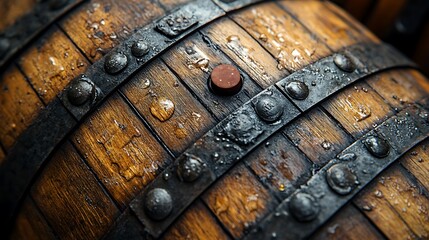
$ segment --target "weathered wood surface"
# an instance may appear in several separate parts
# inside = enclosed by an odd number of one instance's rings
[[[129,81],[91,114],[58,149],[40,173],[21,209],[12,236],[23,239],[30,235],[37,236],[68,238],[101,238],[127,208],[130,201],[185,149],[217,123],[263,89],[291,73],[340,49],[361,42],[380,42],[377,38],[332,4],[319,1],[279,1],[259,4],[237,11],[206,26],[190,35],[133,75]],[[163,239],[229,239],[242,237],[294,190],[309,179],[311,175],[351,143],[403,107],[429,95],[429,82],[416,70],[392,70],[371,77],[349,87],[307,112],[270,138],[209,188],[163,235]],[[20,56],[3,76],[1,91],[7,84],[9,91],[0,95],[0,113],[5,124],[0,129],[0,161],[19,135],[29,124],[42,106],[52,101],[67,83],[137,29],[151,22],[188,0],[176,1],[108,1],[94,0],[80,6],[54,26]],[[414,190],[420,187],[426,192],[428,188],[427,175],[428,165],[426,143],[404,157],[401,165],[384,174],[392,180],[385,186],[379,186],[378,180],[314,234],[313,239],[327,238],[340,239],[377,239],[385,237],[427,236],[427,221],[419,211],[428,211],[407,205],[427,206],[428,196]],[[232,64],[239,69],[245,82],[243,88],[237,96],[223,97],[215,95],[208,89],[207,82],[212,69],[222,63]],[[383,188],[384,199],[373,195],[375,188]],[[404,189],[409,202],[405,202],[395,184]],[[174,109],[164,109],[162,103],[168,100],[174,105]],[[372,211],[367,211],[367,204],[377,204]],[[398,199],[398,207],[388,193]]]

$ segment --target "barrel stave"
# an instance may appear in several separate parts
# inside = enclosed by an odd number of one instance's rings
[[[6,152],[12,147],[15,142],[17,137],[28,127],[37,116],[39,110],[44,106],[34,91],[31,85],[28,83],[26,78],[16,66],[11,66],[3,72],[1,81],[0,82],[0,102],[2,106],[0,109],[0,117],[2,120],[2,126],[0,129],[0,141]]]

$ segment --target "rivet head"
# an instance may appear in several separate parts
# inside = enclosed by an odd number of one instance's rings
[[[195,156],[189,155],[187,155],[180,159],[179,162],[177,170],[177,174],[178,174],[180,179],[186,182],[192,182],[198,179],[202,173],[205,167],[205,166],[201,159]]]
[[[346,195],[350,193],[355,189],[357,181],[358,181],[356,175],[352,173],[350,169],[346,166],[343,164],[336,164],[328,169],[326,173],[326,178],[329,186],[336,192],[341,195]]]
[[[70,103],[76,106],[79,106],[90,100],[94,98],[96,94],[96,89],[94,84],[89,78],[82,76],[83,77],[76,78],[71,84],[69,88],[67,93],[67,97]]]
[[[118,73],[124,69],[127,65],[128,64],[128,60],[126,55],[122,53],[115,53],[108,55],[105,59],[104,67],[106,72],[110,74],[114,74]]]
[[[303,100],[307,98],[309,94],[309,90],[307,85],[305,83],[298,81],[291,81],[284,86],[285,90],[289,96],[297,100]]]
[[[333,58],[333,60],[336,66],[342,70],[346,72],[353,72],[355,69],[355,65],[351,59],[347,56],[343,54],[335,54]]]
[[[148,53],[149,51],[149,47],[145,40],[139,39],[141,40],[137,40],[131,47],[131,53],[136,57],[142,57]]]
[[[320,206],[319,205],[316,201],[314,197],[310,195],[305,193],[300,192],[292,196],[289,203],[289,209],[291,213],[298,221],[303,222],[310,221],[316,218],[320,210]]]
[[[173,204],[172,199],[170,195],[165,189],[159,188],[154,188],[147,193],[144,202],[144,208],[147,215],[152,219],[157,220],[161,220],[166,218],[171,212],[173,208]]]
[[[278,120],[279,120],[283,113],[283,106],[281,105],[279,100],[271,96],[265,95],[261,95],[258,99],[255,105],[255,110],[259,117],[263,120],[267,122],[274,122]]]
[[[10,43],[9,39],[5,38],[0,38],[0,57],[2,57],[7,53],[9,49],[11,44]]]
[[[210,77],[209,86],[212,91],[216,94],[221,95],[232,95],[236,94],[241,90],[243,83],[240,72],[236,67],[229,64],[222,64],[215,67],[212,71]]]
[[[378,158],[383,158],[389,155],[390,147],[390,146],[387,142],[387,141],[377,136],[368,136],[363,142],[368,151],[373,155]]]

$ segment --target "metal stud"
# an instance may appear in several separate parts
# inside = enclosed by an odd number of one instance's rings
[[[117,52],[109,55],[106,57],[104,65],[105,71],[110,74],[114,74],[118,73],[124,69],[127,66],[128,62],[127,56],[125,54]]]
[[[294,195],[290,200],[289,205],[289,209],[292,214],[298,221],[303,222],[310,221],[316,218],[320,210],[320,206],[319,205],[316,201],[314,197],[306,193],[299,192]]]
[[[3,57],[8,51],[11,45],[10,41],[9,40],[9,39],[3,37],[1,38],[0,39],[0,57]]]
[[[373,155],[378,158],[383,158],[389,155],[390,149],[390,145],[383,139],[377,136],[368,136],[363,142],[368,151]]]
[[[335,54],[333,58],[333,60],[336,66],[342,70],[346,72],[352,72],[356,69],[355,65],[351,59],[347,56],[343,54]]]
[[[357,176],[351,172],[351,171],[348,167],[343,164],[336,164],[328,169],[326,173],[326,178],[329,186],[336,192],[341,195],[346,195],[350,193],[355,189],[357,181]]]
[[[170,195],[165,189],[159,188],[155,188],[148,192],[145,197],[144,206],[146,214],[151,218],[155,220],[161,220],[166,218],[171,212],[173,208],[173,204],[172,199]]]
[[[267,122],[274,122],[278,120],[282,116],[283,112],[283,107],[276,98],[266,95],[264,95],[259,97],[255,105],[255,110],[259,117],[263,120]]]
[[[131,47],[131,50],[132,54],[136,57],[142,57],[148,53],[149,53],[149,47],[145,40],[139,39],[141,40],[137,40]]]
[[[284,86],[285,90],[288,94],[291,97],[298,100],[303,100],[307,98],[309,94],[309,90],[307,85],[305,83],[298,81],[291,81]]]
[[[204,169],[205,166],[201,159],[195,156],[191,155],[185,155],[184,157],[179,160],[179,164],[177,170],[177,175],[178,173],[180,179],[187,182],[192,182],[198,179],[202,173]]]
[[[67,94],[68,99],[70,103],[76,106],[79,106],[90,100],[95,98],[96,96],[96,88],[93,82],[88,78],[84,76],[82,76],[75,79],[74,79],[69,88]]]

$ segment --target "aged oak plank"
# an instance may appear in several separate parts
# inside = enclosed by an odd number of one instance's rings
[[[114,218],[118,216],[119,212],[115,205],[102,189],[92,172],[80,157],[70,143],[66,142],[62,147],[60,147],[46,167],[40,177],[31,189],[31,194],[36,204],[41,210],[54,231],[65,239],[100,238],[113,222]]]
[[[155,60],[136,75],[122,90],[143,117],[148,121],[155,131],[172,151],[177,157],[188,146],[197,140],[200,136],[206,132],[213,126],[215,122],[208,112],[204,108],[183,85],[181,81],[171,72],[163,62],[159,60]]]
[[[167,164],[171,162],[170,156],[165,151],[148,130],[127,105],[116,93],[107,101],[80,126],[72,136],[72,139],[76,146],[102,183],[121,207],[125,207],[127,203],[151,181],[163,168]]]
[[[45,33],[42,37],[34,43],[34,47],[30,48],[24,53],[19,58],[17,61],[22,70],[44,103],[48,104],[50,102],[61,92],[72,79],[85,71],[89,64],[85,57],[83,56],[67,36],[56,27],[52,27],[49,31]]]
[[[277,69],[286,69],[292,72],[302,68],[309,63],[328,55],[331,51],[325,47],[325,45],[291,16],[274,3],[271,2],[262,4],[241,10],[231,16],[233,20],[241,26],[277,59]]]
[[[20,210],[15,220],[15,227],[11,232],[10,239],[32,239],[36,240],[51,239],[56,239],[55,234],[49,226],[44,217],[39,211],[31,198],[27,197],[24,201]]]
[[[12,65],[2,74],[0,81],[0,103],[2,107],[0,109],[0,118],[2,122],[0,129],[0,141],[6,150],[10,149],[15,142],[17,138],[31,123],[35,118],[43,105],[36,93],[16,66]]]
[[[357,208],[350,204],[341,209],[334,217],[327,222],[309,238],[312,240],[320,239],[341,240],[363,240],[361,239],[370,240],[386,239]]]
[[[390,71],[386,72],[370,77],[366,82],[379,94],[393,107],[399,110],[407,106],[407,104],[416,102],[425,97],[429,95],[429,84],[423,76],[415,70],[398,70],[394,71]]]
[[[285,136],[280,133],[277,133],[268,139],[264,146],[258,148],[247,156],[244,160],[245,164],[249,167],[262,183],[268,187],[273,192],[282,199],[289,195],[292,190],[293,190],[309,178],[311,174],[311,165],[309,160],[300,152],[297,149]]]
[[[406,154],[401,161],[401,164],[416,177],[421,184],[428,190],[429,188],[429,178],[426,176],[429,171],[429,140],[427,140],[415,148],[411,151]]]
[[[93,62],[99,59],[112,48],[132,34],[134,29],[142,27],[153,21],[155,19],[161,17],[164,13],[161,7],[152,1],[126,0],[121,1],[109,0],[94,0],[83,4],[60,22],[60,26],[89,59]]]
[[[356,138],[358,138],[370,130],[373,129],[374,125],[382,122],[390,116],[393,115],[393,111],[376,92],[365,83],[361,82],[349,87],[325,101],[322,105],[333,117],[339,121],[344,128]]]
[[[284,132],[301,151],[305,153],[312,162],[317,165],[322,166],[328,161],[335,157],[339,153],[353,142],[353,139],[336,123],[325,113],[319,108],[315,108],[300,118],[294,121],[285,128]]]
[[[197,200],[176,222],[173,226],[169,228],[163,236],[162,239],[168,240],[183,239],[208,239],[225,240],[230,239],[229,237],[223,230],[207,208],[201,201],[202,200]]]
[[[429,201],[426,193],[412,182],[403,172],[403,170],[397,165],[390,168],[379,176],[375,181],[360,194],[356,201],[357,205],[362,209],[366,209],[365,213],[383,232],[389,239],[404,239],[405,237],[425,239],[429,237],[429,219],[428,211]]]
[[[268,190],[264,188],[242,163],[239,163],[226,175],[219,180],[203,195],[203,199],[211,210],[234,238],[242,238],[244,233],[251,229],[252,225],[272,210],[277,203],[273,197],[269,194]]]

